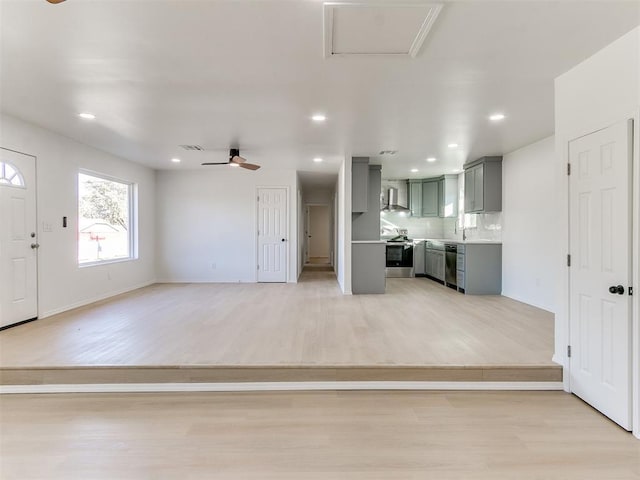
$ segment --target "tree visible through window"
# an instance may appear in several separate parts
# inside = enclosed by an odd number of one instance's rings
[[[78,179],[78,232],[78,259],[80,264],[132,258],[132,231],[131,219],[132,185],[130,184],[80,172]]]

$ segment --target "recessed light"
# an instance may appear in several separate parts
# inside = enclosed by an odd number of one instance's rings
[[[326,121],[326,116],[322,114],[315,114],[311,117],[313,121],[318,122],[322,122]]]
[[[323,161],[323,159],[319,157],[315,157],[314,159],[313,157],[313,161],[317,163],[319,163]]]
[[[78,116],[84,119],[92,120],[96,118],[95,115],[87,112],[82,112],[84,113],[79,113]]]
[[[426,161],[432,163],[436,161],[436,158],[434,157],[430,157],[426,159]]]
[[[415,168],[414,168],[412,169],[411,170],[412,173],[417,173],[419,170]]]
[[[459,145],[457,143],[450,143],[449,145],[448,143],[448,148],[452,148],[450,149],[457,148]]]
[[[490,115],[489,118],[492,121],[499,121],[505,119],[505,115],[501,113],[497,113]]]
[[[181,161],[181,159],[177,158],[173,158],[170,160],[174,163],[180,163]]]
[[[240,165],[238,163],[232,162],[228,164],[232,167],[239,167]]]

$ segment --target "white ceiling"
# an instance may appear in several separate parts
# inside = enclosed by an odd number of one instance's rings
[[[446,2],[416,58],[387,56],[323,57],[323,5],[321,1],[70,0],[55,6],[40,0],[2,0],[0,50],[1,107],[2,111],[125,158],[160,169],[197,168],[203,159],[225,161],[230,144],[238,144],[244,157],[267,168],[293,168],[313,172],[336,172],[344,155],[368,155],[383,165],[384,178],[419,177],[458,170],[466,159],[508,152],[553,133],[553,79],[640,23],[640,1]],[[179,144],[199,144],[214,152],[206,154],[181,151]],[[486,116],[500,110],[509,117],[500,124],[491,124]],[[309,117],[318,111],[327,114],[326,124],[314,124]],[[86,110],[98,118],[88,122],[75,115]],[[380,158],[379,150],[398,150],[397,155]],[[184,160],[179,166],[169,162],[175,155]],[[427,166],[425,157],[436,156],[438,161]],[[456,150],[446,148],[452,141],[461,145]],[[317,155],[326,160],[319,164],[312,161]],[[409,168],[421,169],[410,175]]]

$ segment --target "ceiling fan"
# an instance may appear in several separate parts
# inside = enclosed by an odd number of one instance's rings
[[[226,162],[208,162],[202,163],[203,166],[218,165],[228,165],[235,166],[251,170],[256,170],[262,168],[259,165],[248,163],[245,158],[241,157],[240,154],[239,149],[231,148],[229,154],[229,160]]]
[[[61,3],[66,0],[46,0],[50,3],[53,4],[57,4]]]

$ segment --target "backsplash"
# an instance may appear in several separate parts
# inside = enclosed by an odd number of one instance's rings
[[[391,212],[385,212],[381,214],[381,238],[388,238],[398,235],[397,229],[406,229],[408,238],[443,238],[443,218],[429,218],[413,217],[405,213]]]
[[[403,212],[382,212],[381,217],[381,239],[390,238],[398,234],[398,229],[406,229],[408,238],[423,238],[463,240],[463,234],[459,218],[413,217]],[[465,236],[466,240],[486,240],[502,242],[502,213],[464,214],[463,209],[464,195],[463,191],[464,185],[464,174],[459,174],[459,215],[464,216]],[[407,207],[407,190],[406,181],[382,180],[382,188],[381,203],[384,204],[386,190],[390,187],[398,188],[398,196],[402,205]]]
[[[501,211],[496,213],[475,214],[476,220],[476,224],[475,228],[466,228],[465,231],[466,240],[490,240],[500,242],[502,241],[502,215]]]

